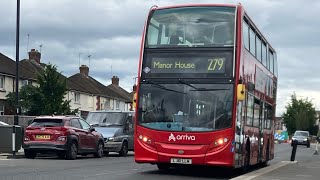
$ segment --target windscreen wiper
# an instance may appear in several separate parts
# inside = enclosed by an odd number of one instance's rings
[[[109,127],[110,126],[122,126],[122,124],[118,123],[113,123],[115,124],[111,124],[105,125]]]
[[[195,90],[199,89],[194,86],[181,80],[177,81],[182,84],[184,84],[195,89]]]
[[[161,85],[154,82],[148,81],[149,80],[145,80],[142,82],[147,82],[149,84],[155,85],[151,87],[154,87],[165,90],[174,92],[183,94],[187,94],[186,93],[174,90],[170,89],[167,88]]]
[[[107,125],[103,123],[94,123],[96,124],[92,124],[91,126],[96,127],[107,127]]]
[[[216,91],[225,90],[229,90],[229,88],[224,88],[210,89],[202,88],[198,88],[194,90],[189,90],[192,91]]]

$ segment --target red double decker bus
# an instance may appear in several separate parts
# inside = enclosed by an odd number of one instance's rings
[[[145,26],[141,46],[136,103],[135,139],[134,144],[136,162],[155,164],[161,169],[166,169],[176,165],[195,165],[218,166],[235,168],[244,167],[260,163],[265,164],[274,157],[274,151],[273,124],[275,115],[277,80],[277,60],[275,51],[249,17],[242,5],[199,4],[164,7],[151,7]]]

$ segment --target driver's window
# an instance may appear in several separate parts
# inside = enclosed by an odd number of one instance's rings
[[[133,116],[128,116],[126,122],[127,120],[127,122],[129,126],[129,128],[133,128]]]
[[[84,120],[80,119],[80,122],[83,128],[83,129],[88,130],[90,129],[90,125],[86,122]]]

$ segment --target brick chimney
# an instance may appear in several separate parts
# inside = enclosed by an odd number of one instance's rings
[[[133,92],[136,92],[137,86],[135,83],[133,86]]]
[[[39,65],[40,63],[41,58],[41,54],[42,53],[38,52],[38,50],[33,49],[32,48],[30,52],[28,52],[29,56],[29,60],[33,60],[37,62]]]
[[[85,66],[87,65],[82,65],[78,68],[80,69],[80,73],[85,75],[88,76],[89,72],[89,67]]]
[[[112,79],[112,84],[118,86],[119,86],[119,78],[117,76],[113,76]]]

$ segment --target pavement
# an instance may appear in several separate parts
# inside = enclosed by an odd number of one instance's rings
[[[15,157],[13,154],[14,153],[0,153],[0,159],[18,159],[26,157],[24,155],[24,151],[22,147],[19,151],[18,149],[18,152],[15,153]]]
[[[295,161],[282,161],[277,163],[255,171],[236,177],[231,180],[303,180],[301,179],[308,180],[319,180],[320,160],[319,149],[320,151],[320,146],[316,147],[318,144],[312,144],[310,148],[306,148],[302,146],[298,146]]]

